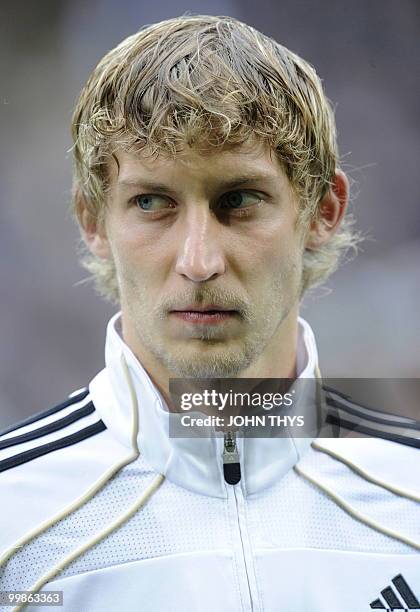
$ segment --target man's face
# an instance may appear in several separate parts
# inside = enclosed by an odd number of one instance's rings
[[[110,186],[105,224],[106,239],[115,262],[120,291],[124,337],[142,362],[156,361],[168,371],[169,375],[183,377],[237,377],[265,351],[274,346],[282,323],[299,302],[304,243],[301,229],[297,229],[297,199],[283,170],[274,155],[259,143],[202,154],[187,148],[174,160],[164,157],[152,158],[142,154],[117,153],[110,169]]]

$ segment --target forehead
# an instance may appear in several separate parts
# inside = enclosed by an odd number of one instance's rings
[[[153,156],[148,149],[137,151],[118,150],[114,152],[109,167],[111,184],[127,186],[142,179],[164,180],[174,182],[181,180],[197,180],[207,183],[217,183],[220,179],[239,178],[254,180],[263,180],[279,182],[279,186],[288,181],[282,166],[273,150],[262,141],[253,141],[238,145],[209,149],[200,151],[191,147],[186,147],[174,156],[163,153]]]

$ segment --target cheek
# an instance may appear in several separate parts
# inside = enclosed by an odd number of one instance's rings
[[[266,282],[271,283],[274,278],[293,275],[295,271],[300,269],[303,251],[299,236],[292,224],[279,221],[257,231],[251,232],[245,238],[240,240],[240,245],[238,249],[241,253],[241,259],[250,263],[245,267],[248,271],[260,284]]]
[[[112,253],[118,273],[123,277],[142,276],[146,274],[148,269],[156,260],[157,249],[145,232],[131,223],[124,223],[120,221],[110,224],[109,230],[110,244]]]

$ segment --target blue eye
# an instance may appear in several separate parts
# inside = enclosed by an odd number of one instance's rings
[[[165,209],[170,208],[170,204],[166,198],[162,196],[150,194],[144,194],[135,196],[134,201],[140,210],[145,211],[150,211],[161,210]]]
[[[222,197],[220,201],[221,203],[220,207],[224,209],[233,209],[246,208],[251,206],[261,201],[261,198],[256,194],[252,194],[247,192],[241,191],[233,191],[226,194]]]

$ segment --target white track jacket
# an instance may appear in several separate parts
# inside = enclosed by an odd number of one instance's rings
[[[237,448],[241,479],[236,485],[226,482],[223,469],[224,438],[172,438],[168,433],[169,419],[180,417],[168,412],[164,400],[119,334],[119,314],[109,321],[106,344],[106,366],[84,390],[74,392],[65,402],[12,427],[0,436],[0,591],[24,591],[31,601],[15,601],[15,610],[63,610],[67,612],[329,612],[364,612],[372,609],[420,610],[420,424],[406,418],[388,417],[335,396],[342,414],[362,418],[373,427],[383,423],[384,436],[365,438],[237,438]],[[309,324],[299,317],[298,372],[307,382],[308,399],[313,392],[318,357],[314,337]],[[48,591],[63,591],[63,607],[52,607],[42,602]],[[13,609],[1,604],[0,611]]]

